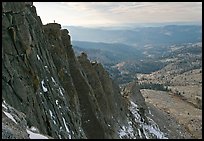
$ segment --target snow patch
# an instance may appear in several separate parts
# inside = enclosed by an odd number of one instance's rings
[[[55,85],[57,84],[53,77],[51,77],[51,78]]]
[[[145,139],[149,139],[148,133],[147,135],[145,128],[144,130],[144,126],[142,129],[143,129],[143,132],[145,136]]]
[[[47,139],[49,138],[41,134],[34,133],[31,131],[27,129],[26,130],[29,135],[29,138],[32,139]]]
[[[38,54],[37,55],[37,59],[40,60],[41,60]]]
[[[149,122],[149,124],[145,123],[144,120],[141,120],[142,118],[139,113],[139,110],[137,104],[133,103],[135,102],[130,101],[130,105],[129,109],[132,114],[134,115],[135,119],[134,121],[138,123],[141,128],[139,130],[138,128],[138,133],[140,138],[143,138],[141,131],[142,130],[144,135],[146,139],[152,138],[152,136],[156,136],[157,139],[167,139],[164,135],[164,133],[160,131],[159,127],[151,118],[147,117],[147,118]],[[131,121],[128,122],[129,125],[127,129],[127,134],[128,132],[131,138],[134,137],[132,125]],[[148,113],[152,115],[151,111],[149,109]]]
[[[64,95],[61,88],[59,86],[59,91],[62,96],[64,96]]]
[[[67,126],[66,123],[65,119],[63,118],[65,117],[62,117],[66,130],[68,132],[68,136],[70,140],[71,138],[70,131]]]
[[[87,119],[89,120],[85,121],[85,123],[89,122],[91,120]]]
[[[57,124],[55,120],[52,120],[54,124]]]
[[[157,138],[162,139],[166,139],[168,138],[164,137],[163,133],[157,128],[152,128],[154,127],[147,125],[142,126],[145,127],[143,128],[149,131],[149,132],[155,135],[156,135]]]
[[[121,130],[120,128],[119,135],[119,136],[122,140],[122,137],[126,136],[125,127],[124,125]]]
[[[59,139],[62,139],[60,134],[58,135]]]
[[[158,126],[152,119],[148,117],[148,119],[150,123],[150,125],[143,125],[143,128],[150,133],[154,134],[158,139],[167,139],[169,138],[165,137],[163,132],[161,132]]]
[[[135,117],[135,121],[141,123],[141,116],[140,116],[138,107],[134,102],[130,101],[131,105],[129,108],[129,109],[134,116]]]
[[[134,139],[136,139],[135,134],[134,136],[134,131],[132,126],[132,122],[131,125],[129,122],[129,125],[127,129],[127,135],[128,133],[130,137]]]
[[[44,85],[44,80],[41,81],[41,85],[42,87],[44,92],[47,92],[48,90]]]
[[[8,109],[4,103],[6,102],[4,101],[3,100],[2,107],[5,107],[3,108]]]
[[[51,110],[49,110],[49,112],[52,118],[53,117],[54,117]]]
[[[149,110],[149,114],[153,116],[154,116],[151,112],[151,110]]]
[[[122,140],[122,138],[127,138],[127,137],[131,139],[136,139],[136,135],[135,137],[134,132],[132,125],[132,123],[130,120],[128,123],[128,127],[122,126],[122,129],[119,130],[119,136]]]
[[[37,128],[32,126],[30,129],[32,132],[39,132],[39,130]]]
[[[60,101],[56,100],[55,102],[57,106],[59,103],[58,102]]]
[[[16,120],[15,120],[11,114],[4,111],[3,111],[7,117],[11,119],[11,120],[17,124]]]
[[[138,129],[138,133],[140,138],[142,138],[142,135],[140,129]]]
[[[138,107],[134,102],[130,101],[133,108],[138,108]]]
[[[49,112],[51,116],[51,118],[54,124],[56,124],[56,121],[53,119],[55,118],[51,110],[49,110]]]

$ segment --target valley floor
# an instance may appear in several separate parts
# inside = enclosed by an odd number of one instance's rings
[[[165,132],[165,130],[167,131],[168,129],[169,138],[202,138],[202,110],[197,108],[196,107],[185,100],[184,101],[181,97],[177,96],[170,92],[159,91],[153,90],[143,89],[141,90],[140,90],[145,99],[145,100],[149,107],[151,112],[155,112],[151,114],[154,115],[160,115],[154,119]],[[157,118],[160,117],[159,119]]]

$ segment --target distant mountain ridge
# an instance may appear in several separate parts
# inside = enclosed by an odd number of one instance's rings
[[[124,29],[118,30],[120,29],[102,28],[90,28],[82,27],[68,26],[64,26],[64,28],[69,29],[70,33],[72,37],[72,40],[83,41],[99,42],[110,43],[121,43],[129,45],[133,45],[138,47],[142,47],[149,44],[160,45],[169,45],[173,43],[175,44],[178,43],[185,43],[189,42],[193,43],[202,41],[202,25],[165,25],[167,26],[153,27],[141,27],[128,29]]]

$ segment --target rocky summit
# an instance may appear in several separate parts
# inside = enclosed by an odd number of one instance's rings
[[[70,35],[68,30],[62,29],[60,24],[56,23],[50,23],[43,25],[40,18],[37,14],[36,9],[32,2],[3,2],[2,5],[2,139],[25,139],[30,138],[47,139],[51,138],[58,139],[105,139],[130,138],[134,139],[143,138],[168,138],[160,129],[158,125],[148,116],[148,109],[140,92],[137,88],[136,82],[132,83],[121,93],[119,86],[111,80],[107,72],[99,62],[92,62],[88,59],[87,54],[83,52],[80,56],[76,57],[72,48]]]

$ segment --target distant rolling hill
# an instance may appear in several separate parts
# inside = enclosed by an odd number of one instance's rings
[[[193,65],[186,65],[185,61],[190,62],[192,61],[190,60],[195,59],[194,53],[201,52],[202,48],[196,48],[186,44],[189,43],[195,44],[202,41],[202,25],[166,25],[168,26],[152,27],[141,27],[128,29],[97,28],[93,28],[77,27],[71,26],[63,27],[68,29],[72,37],[72,42],[74,50],[77,55],[84,50],[88,55],[91,60],[95,60],[102,63],[104,66],[114,78],[118,78],[124,75],[128,81],[134,78],[135,73],[150,73],[158,70],[162,68],[170,62],[160,60],[172,60],[172,58],[179,57],[180,64],[184,64],[185,68],[198,68],[200,65],[200,63],[193,63]],[[187,52],[188,58],[185,57]],[[189,53],[194,54],[189,56]]]
[[[77,55],[81,52],[86,52],[91,60],[96,60],[104,64],[113,64],[121,62],[121,61],[134,60],[142,59],[144,56],[141,50],[128,45],[117,43],[105,43],[97,42],[99,43],[94,42],[76,41],[72,41],[73,46],[74,50]]]
[[[154,46],[156,47],[149,46],[142,48],[138,48],[130,46],[124,44],[114,43],[111,44],[107,43],[95,42],[73,41],[73,48],[77,56],[82,52],[86,52],[91,61],[97,61],[103,64],[106,69],[113,77],[113,79],[120,79],[120,83],[125,83],[131,81],[134,77],[136,73],[150,73],[161,69],[170,63],[174,62],[172,68],[180,68],[180,72],[184,72],[188,70],[200,68],[202,63],[202,42],[194,43],[177,44],[173,44],[169,46]],[[175,61],[176,58],[176,63]]]

